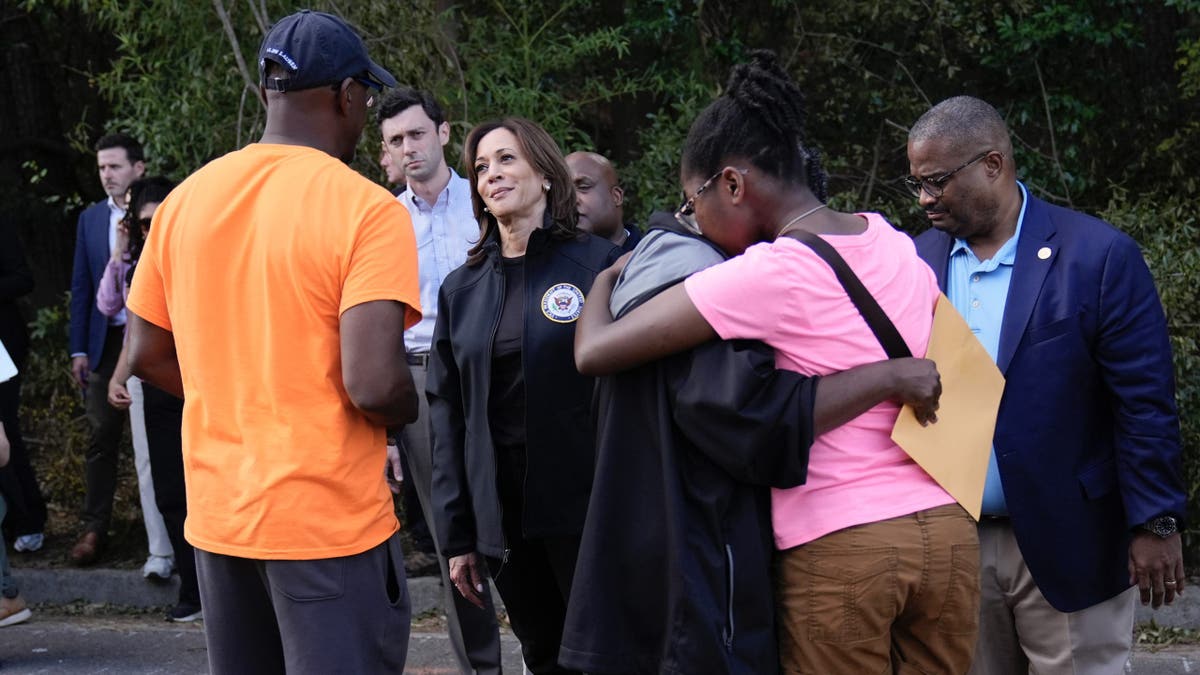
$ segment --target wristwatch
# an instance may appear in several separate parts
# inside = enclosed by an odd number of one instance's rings
[[[1176,519],[1171,516],[1160,516],[1144,523],[1141,527],[1145,530],[1154,534],[1161,538],[1166,538],[1178,531],[1178,524]]]

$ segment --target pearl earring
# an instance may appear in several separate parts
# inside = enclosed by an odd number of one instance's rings
[[[548,192],[549,191],[551,186],[549,182],[545,182],[542,187],[544,192]]]

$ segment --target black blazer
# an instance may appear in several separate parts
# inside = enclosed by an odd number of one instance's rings
[[[522,352],[526,394],[526,441],[527,461],[522,528],[526,537],[578,535],[582,529],[591,488],[594,459],[593,427],[590,412],[594,380],[579,374],[573,361],[574,308],[568,300],[588,293],[595,277],[621,254],[609,241],[585,234],[571,240],[554,239],[546,228],[533,231],[525,254],[525,314]],[[504,295],[504,278],[498,241],[486,243],[487,260],[473,266],[465,265],[452,272],[442,284],[426,382],[433,439],[433,503],[441,552],[449,557],[475,551],[491,557],[503,557],[506,546],[502,530],[494,448],[488,420],[488,401],[494,332],[499,323]]]

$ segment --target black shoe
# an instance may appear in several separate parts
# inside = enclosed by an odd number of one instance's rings
[[[203,615],[201,607],[197,605],[182,603],[175,605],[167,614],[165,619],[169,622],[185,623],[203,619]]]

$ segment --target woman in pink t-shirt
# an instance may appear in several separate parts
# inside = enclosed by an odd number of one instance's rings
[[[576,361],[585,375],[609,374],[715,339],[759,339],[775,348],[777,367],[821,376],[885,358],[885,352],[827,263],[791,234],[801,229],[820,236],[838,251],[886,313],[914,355],[925,355],[939,290],[932,270],[919,259],[911,240],[876,213],[839,213],[825,207],[825,175],[814,152],[805,148],[803,96],[770,53],[757,52],[751,63],[735,67],[726,92],[693,123],[684,150],[681,172],[685,198],[676,218],[738,257],[698,273],[614,323],[607,311],[613,270],[598,278],[576,331]],[[976,636],[978,616],[978,544],[974,522],[949,494],[889,438],[900,405],[886,402],[813,441],[806,485],[772,492],[772,521],[778,550],[777,593],[783,670],[809,673],[918,672],[960,673],[967,671]],[[932,410],[917,410],[918,419],[934,420]]]

